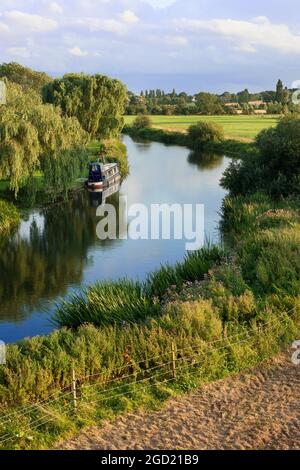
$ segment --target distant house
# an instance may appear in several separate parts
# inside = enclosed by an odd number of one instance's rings
[[[236,114],[239,115],[243,114],[243,110],[241,108],[239,103],[237,102],[232,102],[230,103],[225,103],[224,105],[232,114]]]
[[[264,108],[262,107],[267,106],[267,103],[261,100],[256,100],[252,101],[249,101],[249,103],[247,103],[255,108]]]
[[[252,108],[252,112],[254,112],[254,114],[267,114],[267,103],[261,100],[252,100],[254,101],[249,101],[247,104]],[[236,114],[240,115],[244,113],[246,113],[247,114],[245,110],[242,109],[241,105],[237,102],[232,102],[230,103],[225,103],[224,105],[232,114]]]
[[[255,114],[260,115],[267,114],[267,110],[265,109],[255,109],[254,112]]]
[[[238,102],[232,102],[230,103],[225,103],[225,107],[234,108],[239,108],[240,106]]]

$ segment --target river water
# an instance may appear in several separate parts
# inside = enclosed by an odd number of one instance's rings
[[[13,342],[26,337],[49,333],[53,328],[49,320],[58,301],[76,291],[99,280],[117,279],[123,277],[143,280],[149,272],[157,268],[163,263],[174,263],[184,257],[186,246],[186,240],[99,240],[96,233],[96,226],[100,219],[96,215],[96,207],[89,194],[84,190],[76,195],[71,201],[32,211],[23,219],[18,229],[8,239],[0,240],[0,341]],[[168,146],[158,143],[138,143],[126,136],[122,138],[127,147],[130,166],[130,175],[122,184],[120,191],[106,200],[114,205],[118,214],[119,206],[119,195],[127,196],[129,206],[136,203],[145,205],[150,208],[150,204],[205,204],[205,235],[208,240],[218,243],[219,239],[218,227],[219,213],[225,192],[219,185],[220,179],[229,162],[229,158],[212,155],[208,155],[201,159],[197,158],[184,147]]]

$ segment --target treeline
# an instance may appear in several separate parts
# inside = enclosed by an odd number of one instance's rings
[[[194,95],[187,94],[186,92],[177,93],[175,89],[170,93],[167,93],[161,89],[141,91],[139,95],[129,92],[128,97],[128,103],[126,109],[126,114],[131,115],[141,114],[160,115],[192,115],[196,114],[205,115],[238,114],[286,114],[289,112],[300,112],[300,107],[292,103],[292,97],[294,90],[290,90],[285,86],[281,80],[277,81],[276,90],[265,91],[258,93],[250,93],[248,89],[243,90],[237,93],[225,92],[221,95],[204,92],[200,92]]]
[[[15,63],[0,65],[0,77],[7,85],[7,103],[0,108],[0,155],[0,179],[8,180],[10,189],[17,196],[21,188],[32,186],[37,172],[41,173],[47,183],[47,189],[54,192],[67,193],[75,179],[81,175],[89,157],[86,144],[92,139],[110,139],[118,136],[123,125],[123,117],[127,96],[127,90],[121,82],[102,75],[69,74],[55,80],[43,73],[37,72]]]

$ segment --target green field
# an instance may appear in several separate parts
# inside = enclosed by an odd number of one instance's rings
[[[258,116],[254,115],[246,116],[204,116],[194,115],[192,116],[150,116],[153,122],[153,126],[159,128],[172,131],[180,131],[184,132],[190,125],[202,120],[216,122],[223,126],[226,138],[231,139],[248,141],[253,140],[260,131],[271,126],[275,126],[278,121],[278,116]],[[133,122],[136,116],[125,116],[125,122],[128,126]]]

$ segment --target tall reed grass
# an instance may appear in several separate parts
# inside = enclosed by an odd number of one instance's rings
[[[89,323],[99,326],[110,324],[118,324],[144,321],[148,317],[156,317],[160,312],[160,302],[170,287],[174,286],[177,290],[181,290],[185,282],[191,282],[202,279],[211,267],[221,262],[225,255],[224,251],[217,247],[207,247],[187,255],[184,261],[173,266],[163,266],[157,271],[150,275],[145,283],[133,282],[126,280],[98,283],[78,294],[74,294],[70,300],[61,302],[52,320],[56,326],[63,327],[76,328],[85,323]]]

